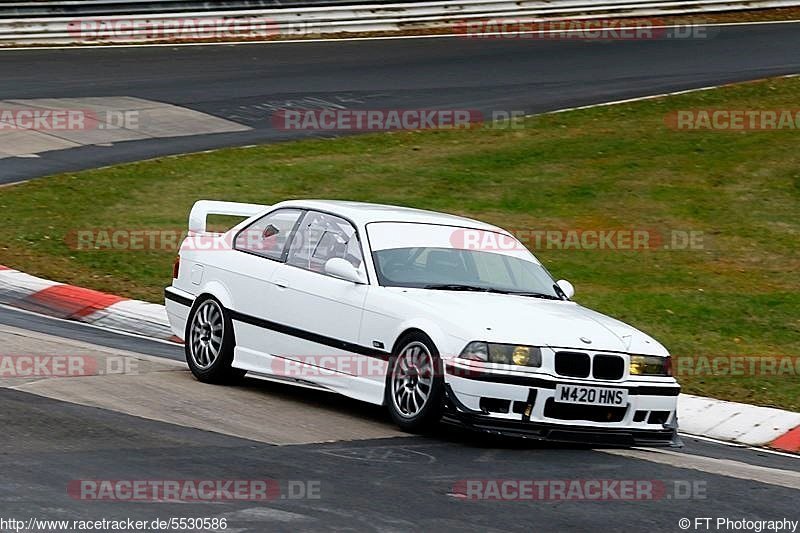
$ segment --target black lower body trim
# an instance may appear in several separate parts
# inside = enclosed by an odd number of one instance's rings
[[[443,418],[444,422],[457,425],[478,432],[502,436],[556,442],[602,446],[621,446],[680,447],[684,445],[677,432],[677,421],[671,424],[666,424],[660,429],[603,428],[583,426],[567,426],[542,422],[535,422],[520,420],[509,420],[492,418],[485,412],[469,409],[459,401],[451,388],[446,386],[446,410]]]
[[[387,362],[391,354],[385,351],[352,343],[315,333],[232,310],[228,310],[232,320],[266,329],[342,350],[347,352],[381,359]],[[173,301],[191,308],[194,300],[171,291],[169,287],[165,289],[165,299]]]
[[[194,301],[193,299],[181,295],[171,291],[169,288],[165,288],[164,293],[165,300],[170,300],[185,306],[191,307]]]
[[[350,353],[381,359],[387,361],[391,354],[387,352],[370,347],[364,346],[293,327],[249,315],[236,311],[230,311],[233,320],[273,331],[319,344],[332,347]]]

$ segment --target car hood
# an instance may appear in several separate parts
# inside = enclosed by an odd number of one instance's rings
[[[667,350],[653,338],[627,324],[569,301],[559,301],[519,296],[487,293],[444,291],[417,289],[405,289],[405,293],[438,317],[448,321],[468,340],[480,340],[494,342],[633,353],[649,355],[668,355]]]

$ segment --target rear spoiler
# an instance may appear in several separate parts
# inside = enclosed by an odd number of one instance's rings
[[[198,233],[202,233],[206,231],[207,216],[211,214],[249,217],[266,211],[270,206],[255,204],[220,201],[204,200],[198,200],[192,207],[189,217],[189,232]]]

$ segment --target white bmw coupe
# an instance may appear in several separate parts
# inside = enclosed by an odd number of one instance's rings
[[[458,216],[407,208],[345,201],[296,200],[270,206],[212,201],[197,201],[190,214],[189,231],[174,266],[172,285],[165,290],[167,313],[174,333],[185,340],[186,359],[192,372],[202,382],[222,383],[247,374],[336,392],[363,401],[387,406],[394,421],[406,431],[419,431],[444,419],[476,430],[540,439],[620,445],[678,445],[676,404],[680,388],[672,376],[669,352],[657,341],[631,326],[571,302],[574,290],[569,281],[555,281],[541,263],[505,229]],[[226,233],[207,232],[206,220],[210,213],[248,217]]]

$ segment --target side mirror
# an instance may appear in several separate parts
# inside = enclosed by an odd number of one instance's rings
[[[325,273],[333,277],[356,283],[362,284],[366,283],[363,273],[346,260],[341,258],[332,258],[325,262]]]
[[[575,292],[574,286],[567,280],[562,279],[555,282],[558,286],[563,292],[569,300],[573,297]]]

